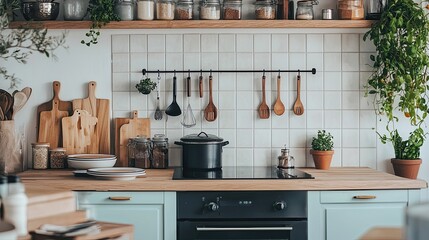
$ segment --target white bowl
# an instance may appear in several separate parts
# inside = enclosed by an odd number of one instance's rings
[[[68,159],[68,165],[70,168],[81,169],[99,168],[104,167],[113,167],[116,162],[116,159],[108,160],[96,160],[92,161],[92,160],[81,161],[77,161]]]
[[[17,239],[17,233],[14,226],[13,225],[9,223],[4,221],[0,221],[0,239],[4,239],[13,240]]]

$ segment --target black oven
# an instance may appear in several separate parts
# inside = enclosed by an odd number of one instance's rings
[[[238,191],[234,192],[177,192],[177,240],[249,240],[253,239],[264,240],[307,240],[307,193],[303,191]]]

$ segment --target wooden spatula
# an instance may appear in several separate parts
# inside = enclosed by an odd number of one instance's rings
[[[304,107],[300,99],[300,75],[298,72],[297,81],[297,97],[293,107],[293,111],[295,115],[302,115],[304,112]]]
[[[277,80],[277,98],[274,105],[274,112],[275,114],[280,116],[281,115],[285,112],[285,107],[280,98],[280,87],[281,77],[282,76],[278,75]]]
[[[269,107],[266,102],[265,87],[266,78],[265,75],[263,75],[262,80],[262,101],[258,108],[259,117],[262,119],[268,119],[270,115],[270,111]]]
[[[207,106],[204,111],[204,116],[206,120],[210,122],[215,120],[217,117],[217,109],[213,102],[212,91],[212,82],[213,80],[211,74],[209,77],[209,102]]]

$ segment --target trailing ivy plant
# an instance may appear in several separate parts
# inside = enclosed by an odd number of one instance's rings
[[[41,53],[47,57],[55,57],[54,50],[61,46],[66,48],[65,43],[65,31],[62,35],[56,36],[49,36],[47,29],[41,27],[36,25],[27,26],[25,25],[17,29],[9,29],[9,22],[12,17],[13,12],[20,9],[20,0],[0,0],[0,58],[6,61],[10,59],[13,59],[19,63],[25,64],[29,56],[35,52]],[[5,66],[0,66],[0,77],[10,82],[10,88],[16,88],[20,80],[15,74],[9,73]]]
[[[375,22],[371,28],[364,36],[364,40],[371,39],[375,46],[377,54],[369,56],[373,63],[374,72],[369,78],[366,86],[368,95],[374,95],[374,107],[377,114],[387,117],[388,122],[386,128],[389,136],[378,134],[383,143],[392,142],[397,158],[415,157],[423,143],[425,136],[422,126],[428,114],[428,106],[429,98],[427,92],[429,88],[427,76],[428,72],[429,58],[427,54],[429,39],[429,22],[428,17],[421,5],[411,0],[389,0],[383,12],[379,21]],[[397,113],[403,114],[416,129],[410,136],[408,140],[403,141],[393,123],[399,120]]]
[[[98,44],[98,38],[100,34],[100,29],[111,21],[120,21],[119,16],[115,13],[115,9],[116,1],[114,0],[90,0],[88,10],[89,15],[90,13],[90,18],[92,22],[90,29],[85,35],[90,40],[82,40],[81,43],[89,46],[92,44]]]
[[[333,148],[333,137],[330,133],[325,131],[326,130],[318,130],[318,132],[317,137],[313,137],[311,145],[312,145],[312,149],[318,151],[331,151]]]

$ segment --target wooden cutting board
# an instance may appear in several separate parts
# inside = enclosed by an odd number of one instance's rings
[[[53,108],[49,111],[44,111],[40,112],[40,119],[38,135],[38,142],[46,142],[50,143],[50,148],[56,148],[62,145],[62,137],[61,118],[69,116],[68,111],[63,111],[59,110],[59,100],[53,100],[52,103]]]
[[[40,126],[40,113],[43,111],[51,111],[53,108],[53,102],[54,100],[58,101],[58,109],[61,111],[67,111],[69,117],[72,113],[73,115],[72,102],[70,101],[64,101],[60,100],[59,95],[61,87],[61,83],[58,81],[54,81],[53,84],[53,99],[38,106],[37,111],[37,126]],[[40,132],[40,131],[41,130],[37,131]],[[58,142],[61,143],[61,142],[62,141]]]
[[[88,153],[95,153],[110,154],[110,103],[109,99],[98,99],[95,97],[96,81],[91,81],[88,85],[88,97],[84,99],[76,99],[72,101],[73,110],[80,109],[87,111],[92,116],[97,118],[98,120],[94,130],[95,134],[91,136],[91,143],[88,147]]]
[[[150,118],[138,118],[138,112],[133,110],[132,115],[132,119],[120,118],[115,119],[115,133],[117,134],[115,138],[116,142],[115,141],[116,151],[116,155],[118,160],[114,166],[128,166],[128,148],[127,150],[128,139],[139,136],[143,136],[150,137]]]
[[[91,137],[94,133],[95,126],[97,123],[97,118],[90,115],[87,111],[78,109],[74,111],[73,116],[62,118],[63,143],[63,147],[65,148],[68,155],[73,154],[88,153],[88,147],[91,143]]]

